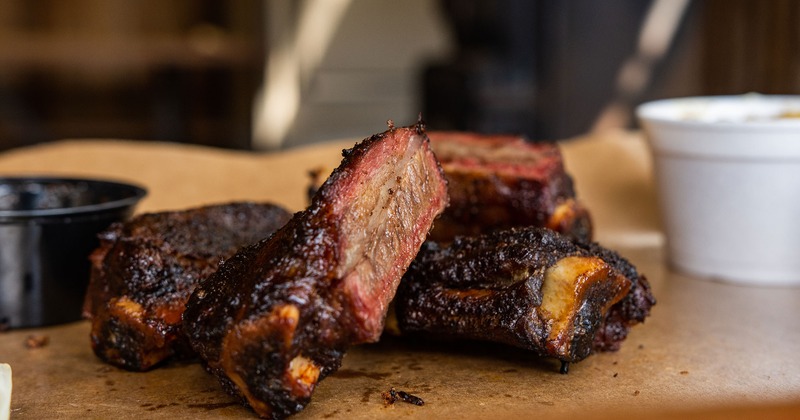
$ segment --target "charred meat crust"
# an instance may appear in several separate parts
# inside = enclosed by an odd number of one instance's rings
[[[268,236],[288,221],[292,215],[279,206],[267,203],[235,202],[183,210],[142,214],[124,223],[116,223],[100,234],[100,245],[90,257],[92,263],[90,283],[84,305],[84,316],[91,319],[91,339],[94,352],[102,359],[116,366],[135,371],[147,370],[173,355],[184,357],[193,354],[180,329],[181,316],[190,294],[199,281],[214,272],[222,259],[232,256],[238,249]]]
[[[395,308],[400,330],[404,333],[421,333],[432,336],[495,341],[531,350],[542,356],[553,357],[566,362],[580,361],[594,350],[612,349],[623,339],[631,326],[644,320],[654,302],[647,282],[630,263],[615,253],[594,244],[585,245],[543,228],[517,228],[475,237],[459,237],[447,248],[432,242],[427,242],[404,277],[395,300]],[[561,285],[554,280],[551,286],[545,284],[550,275],[555,279],[565,274],[572,277],[563,280]]]
[[[317,382],[339,368],[344,350],[351,344],[378,340],[387,308],[403,273],[416,254],[430,229],[433,220],[447,204],[446,183],[420,124],[405,128],[391,128],[386,132],[370,137],[343,153],[344,159],[315,195],[309,208],[295,215],[290,222],[271,237],[243,250],[227,261],[194,292],[184,314],[185,327],[194,348],[227,390],[249,405],[263,418],[281,418],[301,410],[309,401]]]

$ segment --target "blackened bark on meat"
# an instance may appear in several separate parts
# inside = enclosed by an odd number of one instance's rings
[[[596,349],[609,349],[623,339],[630,326],[643,321],[654,301],[645,278],[628,262],[615,253],[595,244],[583,245],[545,228],[520,228],[496,232],[476,237],[459,237],[447,248],[432,242],[427,242],[404,277],[395,300],[395,308],[400,330],[404,333],[422,333],[433,336],[492,341],[516,346],[567,362],[580,361]]]
[[[524,137],[513,135],[488,135],[460,132],[439,132],[433,131],[429,134],[433,148],[445,172],[449,186],[450,205],[437,223],[430,239],[442,242],[449,242],[456,236],[476,235],[502,229],[531,226],[546,227],[583,241],[589,241],[592,237],[592,224],[588,210],[576,199],[572,179],[565,170],[560,149],[556,143],[541,142],[537,143],[528,142]]]
[[[270,235],[290,219],[291,214],[279,206],[263,203],[236,202],[183,210],[143,214],[123,223],[116,223],[100,234],[100,245],[90,257],[92,264],[90,281],[84,305],[84,316],[91,319],[91,341],[94,352],[104,361],[129,370],[140,371],[148,370],[171,356],[186,357],[194,354],[181,331],[180,321],[187,300],[199,281],[217,270],[220,261],[233,255],[239,248],[256,242]]]
[[[415,256],[430,230],[433,220],[447,204],[446,183],[420,123],[409,128],[393,128],[365,140],[343,153],[344,159],[315,195],[309,208],[297,214],[289,223],[270,238],[243,250],[227,261],[194,292],[184,315],[185,326],[194,348],[228,391],[252,407],[256,413],[265,418],[282,418],[303,409],[308,403],[318,382],[339,367],[345,350],[349,345],[377,340],[380,336],[388,305],[405,270]]]

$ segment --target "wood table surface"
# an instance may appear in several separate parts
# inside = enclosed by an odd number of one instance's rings
[[[523,351],[490,344],[421,342],[392,337],[375,344],[355,346],[347,353],[341,370],[321,382],[308,407],[293,419],[453,418],[613,418],[624,417],[741,418],[800,418],[800,288],[772,288],[739,286],[696,278],[671,270],[665,261],[648,151],[639,133],[621,131],[561,141],[567,168],[575,179],[578,196],[592,210],[597,241],[629,258],[650,281],[658,302],[646,323],[635,327],[619,352],[596,354],[572,366],[568,375],[558,374],[558,362],[539,359]],[[337,141],[274,153],[243,152],[168,143],[115,140],[67,140],[0,153],[0,175],[36,174],[102,177],[138,183],[150,191],[136,212],[178,209],[237,200],[273,201],[295,211],[304,208],[310,169],[332,170],[341,160],[341,151],[355,141]],[[9,363],[13,370],[12,419],[77,418],[117,419],[256,418],[251,411],[236,404],[197,363],[172,363],[147,373],[126,372],[99,361],[90,350],[88,321],[50,327],[0,332],[0,363]],[[424,398],[425,406],[398,403],[386,406],[380,394],[394,387]],[[27,349],[24,342],[30,337],[48,337],[47,346]]]

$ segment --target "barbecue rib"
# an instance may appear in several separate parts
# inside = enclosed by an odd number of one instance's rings
[[[571,177],[565,171],[559,146],[554,143],[530,143],[520,136],[508,135],[488,135],[460,132],[443,132],[431,131],[429,135],[432,147],[446,174],[450,199],[450,205],[438,221],[431,235],[431,239],[442,242],[448,242],[458,235],[474,235],[512,227],[536,226],[546,227],[586,242],[590,241],[592,236],[592,226],[588,211],[576,200]]]
[[[186,210],[144,214],[124,223],[116,223],[100,235],[100,245],[91,256],[91,277],[84,305],[84,316],[91,319],[91,341],[94,352],[102,359],[116,366],[135,371],[147,370],[170,356],[185,356],[193,353],[181,332],[180,320],[187,300],[198,282],[215,271],[222,259],[232,256],[238,249],[267,237],[288,221],[292,215],[276,205],[241,202],[208,206]]]
[[[377,340],[381,334],[388,305],[406,268],[414,258],[430,229],[434,219],[446,205],[446,182],[431,150],[422,123],[407,128],[394,128],[366,139],[343,153],[344,159],[315,195],[309,208],[298,214],[270,238],[240,251],[195,290],[184,314],[184,325],[194,348],[228,391],[250,405],[258,415],[267,418],[282,418],[303,409],[307,405],[318,382],[339,367],[345,350],[349,345]]]
[[[595,244],[584,245],[547,229],[530,227],[498,231],[478,237],[459,237],[448,247],[443,248],[434,242],[427,242],[404,277],[395,300],[395,309],[400,329],[404,334],[417,332],[440,336],[500,342],[531,350],[542,356],[553,357],[567,363],[582,360],[594,350],[607,350],[616,348],[631,326],[644,320],[655,302],[645,278],[639,275],[634,267],[616,254]]]

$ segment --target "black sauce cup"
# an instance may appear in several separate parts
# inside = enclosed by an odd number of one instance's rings
[[[144,188],[126,183],[91,179],[36,177],[0,177],[0,328],[22,328],[44,326],[65,323],[81,319],[81,309],[90,274],[89,254],[99,245],[98,234],[113,222],[125,220],[133,214],[136,205],[147,193]]]

